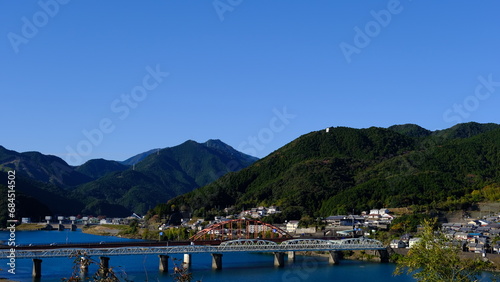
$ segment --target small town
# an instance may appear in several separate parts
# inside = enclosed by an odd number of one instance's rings
[[[296,238],[318,237],[333,238],[342,238],[357,237],[376,238],[376,234],[382,232],[390,232],[392,222],[397,216],[388,208],[373,209],[368,212],[363,212],[358,215],[334,215],[317,219],[315,226],[303,226],[299,220],[290,220],[283,223],[273,225],[281,228]],[[460,222],[447,222],[441,224],[441,232],[454,243],[460,245],[463,252],[475,253],[484,256],[488,254],[500,254],[500,212],[496,214],[492,213],[477,219],[465,218]],[[185,228],[195,233],[213,225],[234,219],[249,219],[260,220],[269,215],[280,213],[279,207],[273,206],[265,207],[261,206],[242,211],[238,214],[223,216],[215,216],[214,220],[192,219],[189,212],[179,212],[180,217],[178,221],[167,220],[162,224],[157,225],[158,232],[165,231],[171,229]],[[154,230],[156,225],[146,224],[144,217],[134,214],[125,218],[108,218],[104,216],[77,217],[73,216],[67,217],[59,216],[55,222],[50,216],[46,217],[46,225],[41,229],[50,230],[58,230],[50,224],[59,222],[62,231],[66,223],[78,226],[113,225],[128,225],[132,222],[139,222],[140,226]],[[419,225],[416,232],[403,234],[398,238],[391,240],[387,247],[394,249],[409,249],[421,239],[418,237]],[[216,238],[221,239],[227,239],[227,233],[217,231]],[[23,218],[21,223],[32,223],[31,218]],[[226,214],[232,209],[225,209]],[[268,231],[265,227],[262,231]],[[402,210],[398,208],[393,210]]]

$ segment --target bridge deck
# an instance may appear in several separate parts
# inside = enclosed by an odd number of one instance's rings
[[[194,245],[172,246],[148,246],[126,247],[107,247],[103,245],[99,248],[75,248],[31,249],[15,249],[15,258],[36,258],[65,257],[76,256],[82,254],[89,256],[137,255],[152,254],[184,254],[207,253],[246,252],[277,252],[300,251],[332,251],[355,250],[380,250],[385,248],[381,242],[375,240],[360,238],[355,239],[332,240],[310,239],[298,239],[285,241],[280,244],[272,241],[260,240],[236,240],[223,242],[219,245]],[[8,259],[12,254],[9,248],[0,250],[0,259]]]

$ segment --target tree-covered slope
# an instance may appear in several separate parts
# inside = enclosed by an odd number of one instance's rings
[[[236,173],[231,173],[208,185],[178,198],[174,199],[173,203],[187,204],[195,210],[202,208],[206,209],[235,205],[239,208],[274,204],[286,209],[295,207],[311,212],[319,208],[325,199],[354,185],[356,174],[365,168],[413,149],[415,145],[413,139],[389,130],[380,128],[358,129],[340,127],[332,129],[328,132],[323,131],[313,132],[300,137],[253,165]]]
[[[70,166],[60,158],[35,152],[20,153],[0,147],[0,171],[15,170],[19,181],[20,207],[28,211],[29,216],[35,218],[39,216],[36,210],[44,211],[42,216],[53,214],[73,215],[77,214],[119,216],[127,216],[134,212],[142,214],[159,203],[165,202],[174,197],[209,183],[228,172],[240,170],[254,162],[256,158],[241,153],[219,140],[210,140],[204,143],[189,141],[174,147],[151,151],[147,154],[142,154],[133,160],[144,159],[131,167],[118,162],[101,159],[94,159],[76,167]]]
[[[77,167],[76,166],[76,171],[89,177],[93,179],[99,178],[111,172],[123,171],[129,168],[130,166],[119,163],[119,162],[102,159],[92,159]]]
[[[136,155],[129,158],[124,161],[120,162],[121,164],[130,166],[134,165],[138,163],[144,159],[148,156],[159,151],[161,149],[152,149],[147,151]]]
[[[14,169],[20,175],[31,178],[35,180],[60,186],[61,187],[70,187],[82,184],[92,180],[93,179],[77,171],[60,158],[55,156],[42,154],[38,152],[28,152],[20,153],[6,149],[0,145],[0,170]]]
[[[196,214],[215,208],[222,208],[234,205],[236,210],[263,205],[278,205],[290,214],[329,215],[337,213],[345,213],[354,209],[358,212],[372,208],[409,206],[410,205],[432,205],[436,207],[461,208],[460,200],[488,185],[500,183],[500,130],[497,125],[482,125],[473,123],[459,125],[445,131],[447,136],[442,132],[428,134],[414,126],[387,129],[377,128],[362,129],[342,128],[331,128],[329,132],[321,131],[313,132],[300,137],[263,159],[237,173],[231,173],[206,186],[171,200],[171,204],[189,206]]]
[[[493,130],[500,128],[500,124],[488,123],[484,124],[473,122],[465,123],[458,124],[452,127],[447,129],[434,131],[433,135],[447,140],[452,139],[467,138],[471,137]]]
[[[388,128],[389,129],[404,135],[406,135],[410,137],[426,137],[432,134],[432,131],[426,129],[417,125],[413,124],[404,124],[402,125],[395,125]]]
[[[72,215],[78,214],[82,210],[83,205],[79,200],[68,198],[68,191],[54,185],[37,181],[16,173],[15,180],[16,215],[17,219],[24,217],[31,217],[35,220],[39,220],[48,215],[55,215],[59,214]],[[2,189],[6,189],[8,176],[6,172],[0,171],[0,176]],[[7,196],[6,190],[2,190],[3,199],[0,203],[0,210],[7,210],[6,202]]]
[[[122,214],[124,210],[142,214],[159,203],[164,203],[176,196],[186,193],[211,182],[228,172],[235,171],[246,167],[253,162],[248,156],[240,153],[221,142],[216,146],[207,146],[205,142],[201,144],[194,141],[187,141],[182,144],[174,147],[162,149],[148,156],[132,168],[107,174],[96,180],[79,186],[74,192],[74,198],[83,198],[86,205],[85,213],[95,214],[103,209],[101,205],[106,204],[121,206],[121,210],[116,212],[110,211],[115,215]]]

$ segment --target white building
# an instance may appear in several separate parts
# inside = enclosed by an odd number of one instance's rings
[[[409,248],[411,248],[422,239],[420,238],[416,237],[418,238],[411,238],[409,241]]]
[[[392,240],[390,244],[390,247],[394,249],[397,248],[406,248],[406,243],[401,240],[400,240],[394,239],[396,240]]]
[[[291,220],[286,223],[286,231],[289,232],[295,232],[298,227],[299,221],[297,220]]]

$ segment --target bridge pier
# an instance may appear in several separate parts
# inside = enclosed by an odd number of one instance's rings
[[[274,252],[274,266],[279,267],[284,267],[284,257],[285,253],[283,252]]]
[[[71,231],[77,231],[77,225],[76,224],[72,224],[71,227]]]
[[[191,254],[184,254],[184,258],[183,263],[184,268],[189,268],[191,265]]]
[[[223,269],[222,268],[222,258],[223,254],[217,253],[212,253],[212,269],[219,270]]]
[[[379,249],[381,250],[377,250],[377,252],[380,258],[380,262],[385,263],[389,262],[390,255],[389,254],[388,250],[386,249]]]
[[[34,278],[40,278],[42,275],[41,271],[42,271],[41,267],[42,261],[41,259],[33,259],[33,263],[32,276]]]
[[[168,272],[168,262],[169,256],[167,255],[159,255],[159,271],[162,272]]]
[[[80,274],[79,276],[82,282],[88,280],[88,268],[90,264],[90,262],[88,258],[83,256],[80,259]]]
[[[88,272],[88,269],[90,262],[87,258],[82,256],[80,259],[80,266],[81,272]]]
[[[338,265],[340,262],[340,251],[329,251],[329,263],[334,265]]]
[[[60,231],[64,231],[65,230],[65,226],[63,224],[59,224],[58,226],[58,230]]]
[[[296,254],[295,256],[295,251],[288,251],[288,261],[291,262],[295,262],[295,258]]]
[[[89,279],[88,275],[88,271],[87,270],[85,271],[80,271],[79,277],[81,280],[79,281],[88,281]]]
[[[100,259],[100,265],[99,272],[101,276],[102,277],[106,277],[109,272],[109,262],[110,258],[108,257],[101,256]]]

